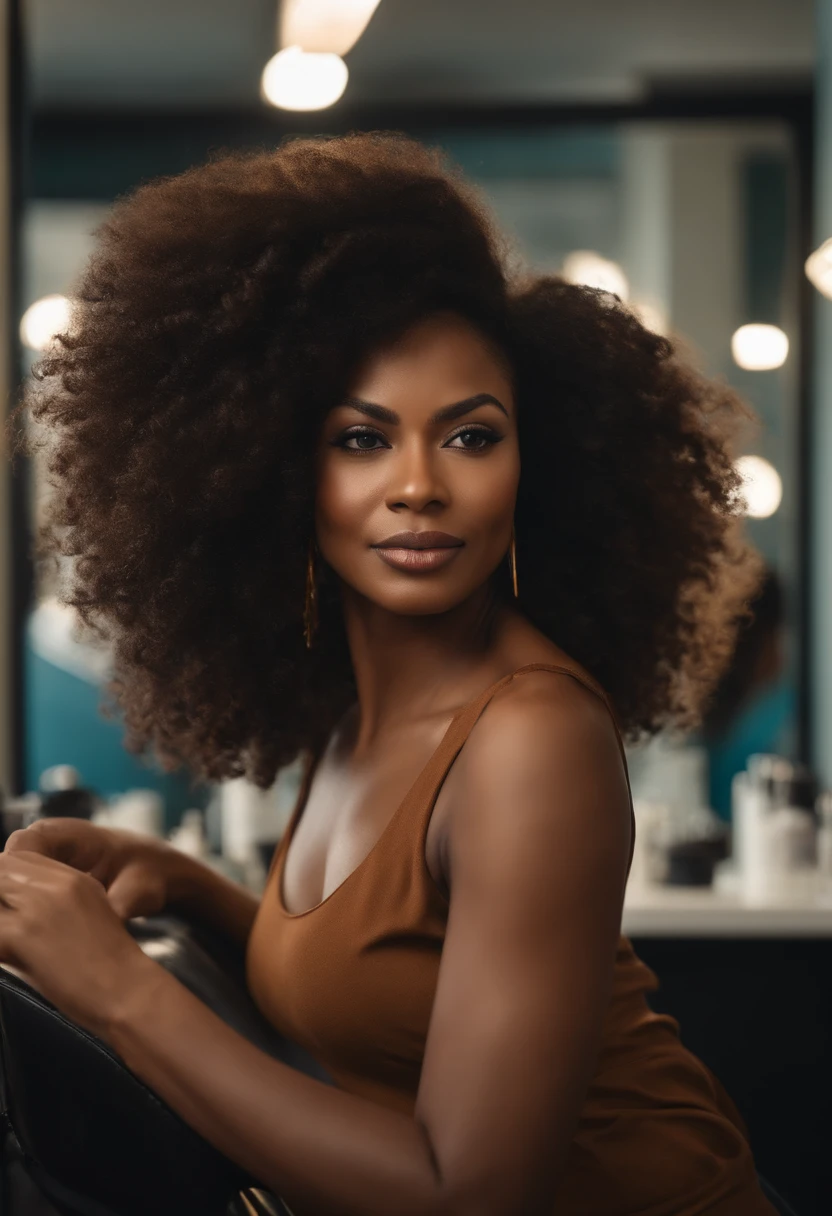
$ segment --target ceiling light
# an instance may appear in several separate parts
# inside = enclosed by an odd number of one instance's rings
[[[604,257],[596,252],[587,250],[578,250],[569,254],[564,261],[561,272],[563,277],[573,283],[584,285],[616,295],[622,300],[627,300],[629,293],[629,284],[621,267],[615,262]]]
[[[352,48],[363,33],[381,0],[283,0],[279,21],[279,46],[284,47],[297,46],[308,52],[328,52],[343,56]]]
[[[806,275],[815,288],[822,294],[828,298],[832,298],[832,239],[831,237],[809,256],[804,265]]]
[[[277,107],[298,111],[309,111],[323,109],[333,104],[343,95],[348,79],[348,69],[342,59],[335,53],[307,52],[296,46],[290,46],[280,51],[268,61],[263,71],[261,85],[264,98]]]
[[[56,294],[44,297],[34,302],[24,313],[19,328],[20,338],[24,345],[34,351],[46,350],[55,335],[67,330],[70,319],[70,301],[66,296]]]
[[[746,370],[771,370],[782,366],[787,357],[789,349],[789,340],[784,331],[776,326],[765,324],[749,324],[741,327],[732,335],[731,348],[733,357],[738,366]]]
[[[782,500],[782,480],[777,471],[769,461],[757,455],[744,455],[735,462],[735,469],[742,479],[741,497],[744,501],[747,515],[753,518],[768,518],[776,512]]]

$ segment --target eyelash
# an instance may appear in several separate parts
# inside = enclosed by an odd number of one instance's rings
[[[462,435],[469,434],[481,435],[487,442],[484,447],[468,448],[460,446],[454,449],[470,455],[478,455],[484,453],[501,441],[503,437],[489,428],[478,424],[465,426],[449,437],[448,446],[450,441]],[[366,435],[383,440],[384,436],[379,432],[369,427],[356,427],[342,433],[331,441],[332,445],[338,447],[352,455],[363,456],[372,454],[384,449],[378,447],[361,449],[348,447],[347,443],[349,439]]]

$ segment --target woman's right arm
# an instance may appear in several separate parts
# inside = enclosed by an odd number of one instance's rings
[[[177,913],[190,922],[198,922],[218,931],[242,946],[246,943],[259,906],[257,897],[196,859],[179,852],[163,841],[124,830],[95,825],[83,819],[40,819],[27,828],[12,833],[5,846],[5,852],[26,851],[39,853],[92,875],[105,886],[110,904],[122,919],[153,915],[165,910]]]

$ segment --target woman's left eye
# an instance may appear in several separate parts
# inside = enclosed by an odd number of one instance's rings
[[[502,437],[495,432],[483,427],[469,427],[454,434],[445,446],[457,446],[454,441],[459,440],[463,441],[458,446],[464,450],[474,452],[482,451],[499,442]]]

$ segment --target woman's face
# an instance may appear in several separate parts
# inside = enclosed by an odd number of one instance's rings
[[[346,585],[369,600],[399,615],[441,613],[459,604],[483,584],[507,556],[520,470],[515,407],[508,371],[475,328],[454,314],[442,314],[416,324],[394,345],[369,357],[350,386],[348,398],[331,410],[322,428],[317,461],[316,533],[321,554]]]

